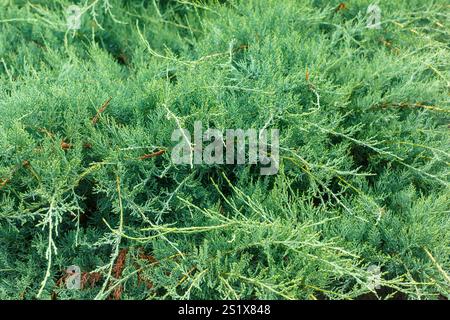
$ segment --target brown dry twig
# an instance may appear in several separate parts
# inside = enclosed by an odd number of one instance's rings
[[[160,150],[149,154],[145,154],[142,156],[138,158],[141,160],[152,158],[158,156],[159,156],[165,153],[165,150]]]
[[[110,102],[112,98],[113,97],[109,97],[103,104],[99,110],[98,109],[97,113],[92,120],[92,124],[95,125],[97,123],[100,116],[106,109]]]
[[[337,7],[335,10],[335,12],[339,12],[339,11],[347,9],[347,7],[345,3],[341,2]]]
[[[143,250],[144,249],[141,249],[141,253],[139,254],[139,258],[143,260],[148,262],[151,265],[155,265],[159,264],[158,260],[154,257],[145,253]],[[139,285],[142,281],[145,284],[148,289],[149,289],[153,288],[153,283],[149,280],[145,279],[141,272],[139,270],[138,275],[138,281]],[[138,268],[138,266],[135,267]]]
[[[10,172],[10,178],[0,178],[0,189],[4,187],[10,182],[12,178],[15,174],[22,166],[25,168],[30,168],[30,163],[28,160],[24,160],[21,164],[17,164]]]
[[[9,180],[7,177],[6,179],[2,180],[4,179],[0,179],[0,188],[5,186],[9,181]]]
[[[67,143],[63,140],[62,139],[60,145],[63,150],[67,150],[71,148],[72,147],[71,144]]]
[[[115,279],[120,279],[121,276],[125,267],[126,260],[126,256],[128,252],[128,249],[122,249],[119,253],[115,264],[113,267],[113,271]],[[120,300],[123,291],[123,287],[124,286],[120,285],[115,288],[114,289],[112,293],[112,298],[115,300]]]

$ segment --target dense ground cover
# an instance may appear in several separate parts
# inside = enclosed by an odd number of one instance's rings
[[[84,10],[79,31],[67,30],[65,9],[72,3],[65,1],[0,1],[0,299],[108,299],[341,299],[366,297],[424,299],[450,296],[449,146],[449,7],[447,1],[378,1],[382,14],[382,29],[366,28],[368,1],[240,1],[220,2],[93,0],[76,3]],[[280,167],[277,175],[261,176],[257,165],[173,165],[170,155],[172,130],[182,127],[192,130],[195,120],[213,128],[278,128],[280,132]],[[66,267],[73,265],[81,267],[81,290],[68,290],[64,284]],[[377,266],[381,272],[378,284],[373,282]]]

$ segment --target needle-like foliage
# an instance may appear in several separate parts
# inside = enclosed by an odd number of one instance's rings
[[[382,28],[367,28],[368,1],[275,0],[229,1],[88,0],[75,2],[82,11],[80,30],[68,30],[66,24],[68,1],[0,0],[0,299],[339,299],[378,298],[435,299],[450,296],[449,90],[450,26],[448,1],[379,1]],[[194,121],[201,121],[205,129],[280,129],[280,167],[277,175],[260,176],[260,165],[175,165],[171,160],[172,132],[180,127],[193,131]],[[82,270],[80,291],[66,289],[67,266],[77,265]]]

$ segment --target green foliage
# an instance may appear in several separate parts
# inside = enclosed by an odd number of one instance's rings
[[[108,299],[119,289],[121,299],[353,299],[369,295],[380,298],[432,299],[450,296],[449,143],[449,22],[447,1],[378,1],[382,11],[382,29],[366,29],[366,11],[370,1],[349,1],[339,8],[339,1],[145,1],[93,0],[77,2],[84,12],[80,31],[67,31],[65,13],[69,1],[0,1],[0,28],[0,299]],[[170,158],[172,131],[180,126],[192,131],[195,120],[214,128],[280,128],[280,169],[277,175],[260,177],[258,165],[174,165]],[[68,290],[59,283],[69,265],[78,265],[85,273],[102,277],[80,290]],[[381,266],[381,289],[370,287],[370,265]],[[161,150],[166,153],[145,159],[140,157]],[[119,273],[118,265],[124,251],[127,257]],[[102,113],[98,111],[110,96],[111,100]]]

